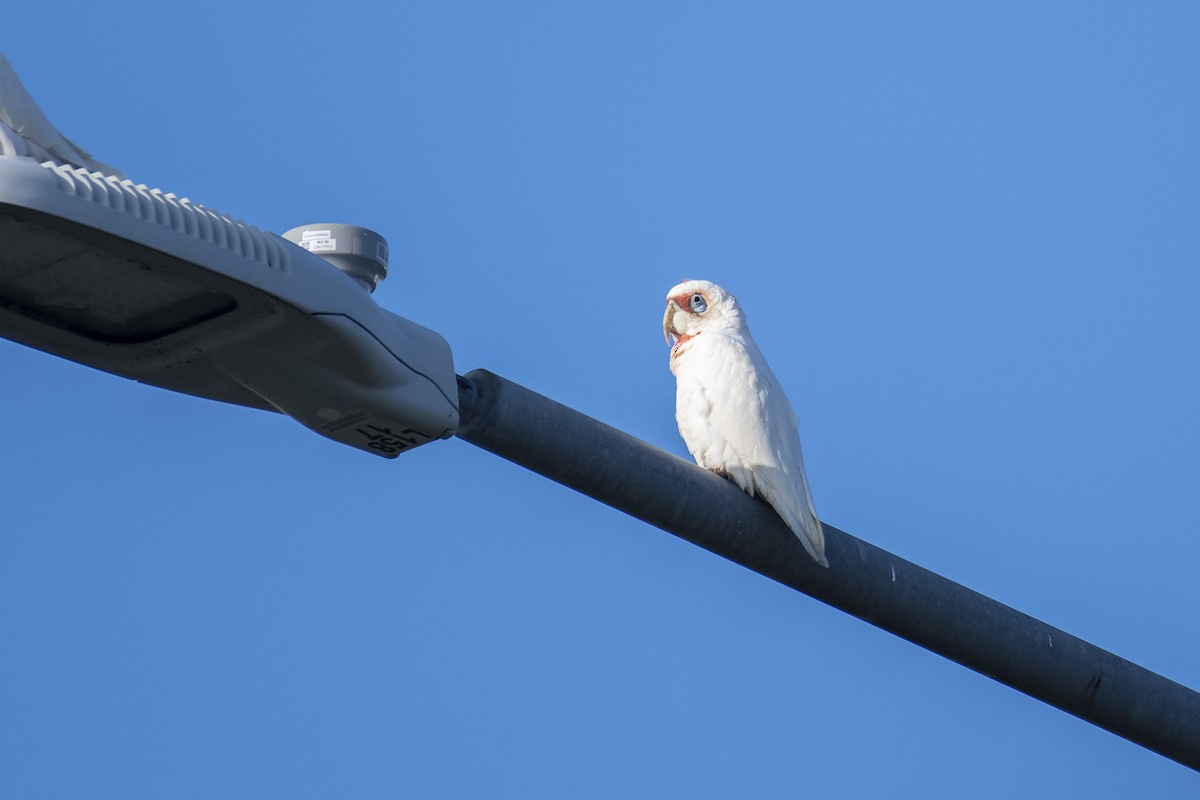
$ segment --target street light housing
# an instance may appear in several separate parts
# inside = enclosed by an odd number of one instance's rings
[[[381,456],[394,457],[418,445],[453,435],[458,423],[457,394],[451,351],[442,336],[377,306],[360,277],[347,274],[300,246],[184,199],[100,173],[19,156],[0,156],[0,336],[83,364],[144,383],[215,400],[285,413],[324,436]]]

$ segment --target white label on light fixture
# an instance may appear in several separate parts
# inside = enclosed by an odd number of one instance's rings
[[[301,237],[300,245],[311,252],[327,251],[336,249],[336,239],[332,238],[332,230],[324,229],[326,230],[312,230],[302,232]]]

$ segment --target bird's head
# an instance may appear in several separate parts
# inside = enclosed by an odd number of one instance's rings
[[[663,320],[664,334],[669,345],[673,335],[675,350],[691,338],[707,331],[721,330],[734,331],[745,325],[741,309],[735,298],[723,288],[707,280],[687,280],[675,286],[668,292],[666,309]]]

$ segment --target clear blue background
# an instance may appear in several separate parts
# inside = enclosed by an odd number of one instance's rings
[[[448,338],[460,372],[484,366],[684,457],[660,322],[665,291],[682,278],[709,277],[733,289],[798,412],[817,506],[826,521],[1185,684],[1200,688],[1200,510],[1197,503],[1200,389],[1200,7],[1193,3],[866,3],[296,3],[278,8],[226,2],[5,7],[0,46],[59,129],[133,177],[277,232],[305,222],[346,221],[380,230],[392,243],[392,274],[375,298]],[[319,438],[284,417],[168,394],[0,341],[0,527],[0,795],[13,798],[621,797],[1195,798],[1200,778],[1189,770],[454,439],[385,462]]]

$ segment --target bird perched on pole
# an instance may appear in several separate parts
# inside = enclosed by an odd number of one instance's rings
[[[751,336],[740,304],[728,291],[706,280],[688,280],[670,289],[663,321],[665,338],[672,346],[669,366],[677,381],[676,418],[681,435],[698,465],[727,477],[752,496],[758,495],[771,505],[818,563],[828,567],[824,551],[824,537],[805,474],[796,416],[783,390]]]
[[[68,164],[120,178],[126,177],[119,170],[94,158],[62,135],[49,120],[30,95],[5,57],[0,53],[0,155],[31,157],[39,161],[52,161],[59,164]]]

